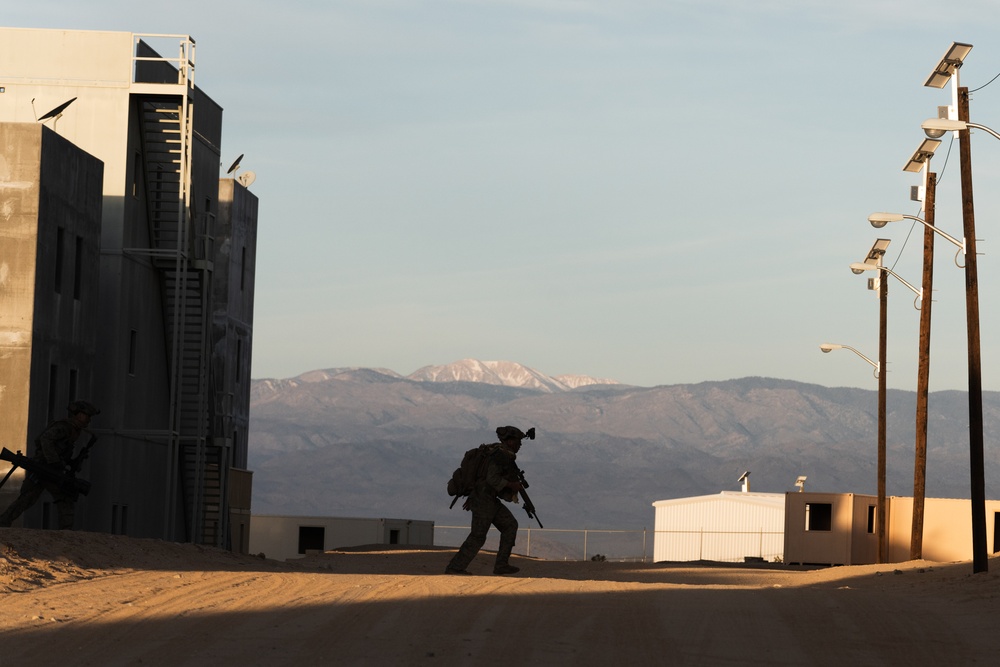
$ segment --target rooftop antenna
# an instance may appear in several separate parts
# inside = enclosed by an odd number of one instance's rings
[[[236,179],[243,187],[248,188],[255,181],[256,177],[255,172],[251,171],[247,171],[242,174]]]
[[[807,479],[807,476],[798,476],[796,480],[795,485],[798,489],[799,493],[804,491],[804,484]]]
[[[737,481],[738,483],[742,483],[742,492],[747,494],[750,490],[749,479],[750,471],[744,471],[740,477]]]
[[[36,122],[43,122],[49,119],[53,119],[53,130],[55,130],[58,119],[63,115],[63,111],[78,98],[74,97],[52,109],[38,118],[34,105],[35,100],[33,97],[31,101],[33,112],[36,116]]]
[[[231,174],[235,172],[239,169],[241,161],[245,154],[240,154],[232,164],[227,171],[227,175]]]

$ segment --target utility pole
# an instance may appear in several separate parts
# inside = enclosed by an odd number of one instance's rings
[[[916,405],[916,412],[914,482],[910,555],[911,560],[922,560],[922,542],[926,486],[929,375],[930,359],[931,319],[933,285],[933,258],[935,234],[932,228],[935,222],[936,173],[927,172],[924,202],[925,217],[922,288],[918,354],[918,375]]]
[[[878,409],[877,495],[877,515],[876,528],[878,545],[877,560],[879,564],[887,562],[886,553],[886,440],[886,387],[887,365],[887,323],[888,277],[883,271],[878,271],[880,310],[879,345]]]
[[[988,561],[986,531],[985,488],[980,328],[976,242],[972,180],[970,128],[966,127],[958,132],[960,153],[963,226],[966,242],[965,272],[966,282],[968,357],[970,452],[970,490],[973,548],[973,573],[988,572]],[[967,87],[958,87],[958,120],[969,123],[969,92]]]

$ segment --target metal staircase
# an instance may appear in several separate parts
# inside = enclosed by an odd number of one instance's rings
[[[194,41],[181,36],[180,58],[160,58],[148,55],[137,35],[135,78],[131,93],[140,110],[141,137],[149,238],[149,247],[145,252],[161,277],[162,299],[170,368],[170,429],[172,436],[168,448],[167,527],[175,522],[174,507],[181,504],[187,541],[224,547],[227,526],[222,493],[223,472],[228,467],[221,450],[211,445],[209,378],[211,357],[213,218],[207,211],[197,212],[192,203],[192,161],[194,102]]]

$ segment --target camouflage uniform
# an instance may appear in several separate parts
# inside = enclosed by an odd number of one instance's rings
[[[75,401],[69,405],[70,417],[53,422],[36,438],[34,459],[61,473],[67,471],[73,462],[74,446],[82,430],[82,425],[73,418],[78,413],[84,413],[89,417],[98,414],[99,410],[90,404],[83,401]],[[59,528],[71,530],[74,523],[76,494],[66,490],[58,484],[39,479],[35,474],[26,471],[19,495],[0,517],[0,527],[9,527],[25,511],[37,502],[46,489],[52,497],[57,508]]]
[[[478,480],[464,507],[472,511],[471,532],[446,568],[446,573],[466,573],[465,569],[472,561],[485,543],[490,526],[495,526],[500,532],[500,541],[493,572],[499,575],[518,571],[508,563],[517,535],[518,521],[500,500],[513,501],[517,495],[508,486],[508,482],[517,480],[516,453],[507,448],[506,442],[498,445],[488,459],[485,478]],[[502,436],[508,433],[501,430],[514,427],[503,427],[497,431]],[[518,430],[514,429],[520,435],[518,440],[525,435]]]

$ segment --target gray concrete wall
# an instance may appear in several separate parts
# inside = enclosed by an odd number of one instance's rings
[[[34,438],[50,420],[65,416],[67,403],[78,398],[93,400],[96,377],[95,361],[98,340],[99,242],[101,228],[103,163],[38,123],[0,123],[0,223],[4,232],[0,239],[0,415],[0,445],[32,455]],[[20,472],[4,488],[0,503],[6,506],[19,486]],[[43,509],[38,505],[25,515],[29,523],[38,521]],[[5,463],[0,474],[7,474]]]
[[[219,181],[219,209],[214,280],[214,295],[217,306],[213,315],[213,368],[222,368],[226,374],[221,384],[230,391],[216,394],[214,405],[217,415],[227,423],[226,429],[232,439],[234,468],[247,468],[253,328],[253,313],[256,255],[258,199],[234,179],[228,178]]]

